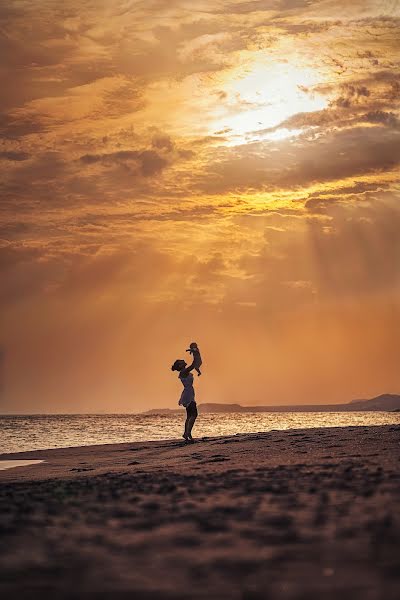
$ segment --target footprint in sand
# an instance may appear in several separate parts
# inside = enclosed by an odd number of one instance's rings
[[[87,471],[91,471],[95,469],[91,468],[86,468],[83,467],[79,468],[74,468],[70,469],[70,471],[83,472]]]
[[[201,462],[205,464],[208,463],[221,462],[225,461],[229,461],[231,459],[221,456],[219,457],[214,457],[203,461]]]

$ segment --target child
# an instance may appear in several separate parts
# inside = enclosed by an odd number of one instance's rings
[[[190,345],[189,349],[185,350],[194,356],[193,357],[194,367],[199,377],[201,375],[200,366],[202,365],[202,361],[201,356],[197,343],[193,342]]]

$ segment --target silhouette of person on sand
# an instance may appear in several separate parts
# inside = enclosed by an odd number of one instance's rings
[[[179,377],[184,387],[178,404],[185,407],[187,415],[186,418],[183,437],[187,443],[192,443],[193,439],[191,433],[195,422],[198,415],[197,406],[195,399],[195,393],[193,385],[193,375],[191,371],[196,368],[194,359],[191,365],[187,366],[186,360],[179,359],[174,362],[171,368],[172,371],[179,371]]]

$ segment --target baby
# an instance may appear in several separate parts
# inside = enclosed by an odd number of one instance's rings
[[[194,356],[193,357],[194,367],[199,377],[201,374],[200,367],[202,364],[202,360],[201,356],[197,343],[193,342],[190,345],[189,349],[185,350]]]

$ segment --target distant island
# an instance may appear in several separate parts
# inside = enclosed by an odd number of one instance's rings
[[[245,406],[239,404],[205,403],[198,405],[202,413],[247,413],[270,412],[321,412],[364,411],[400,411],[400,395],[392,394],[382,394],[382,395],[369,399],[354,400],[348,403],[340,404],[298,405]],[[152,409],[140,414],[149,415],[159,414],[162,415],[167,415],[179,413],[182,409],[175,409],[164,408],[160,409]]]

